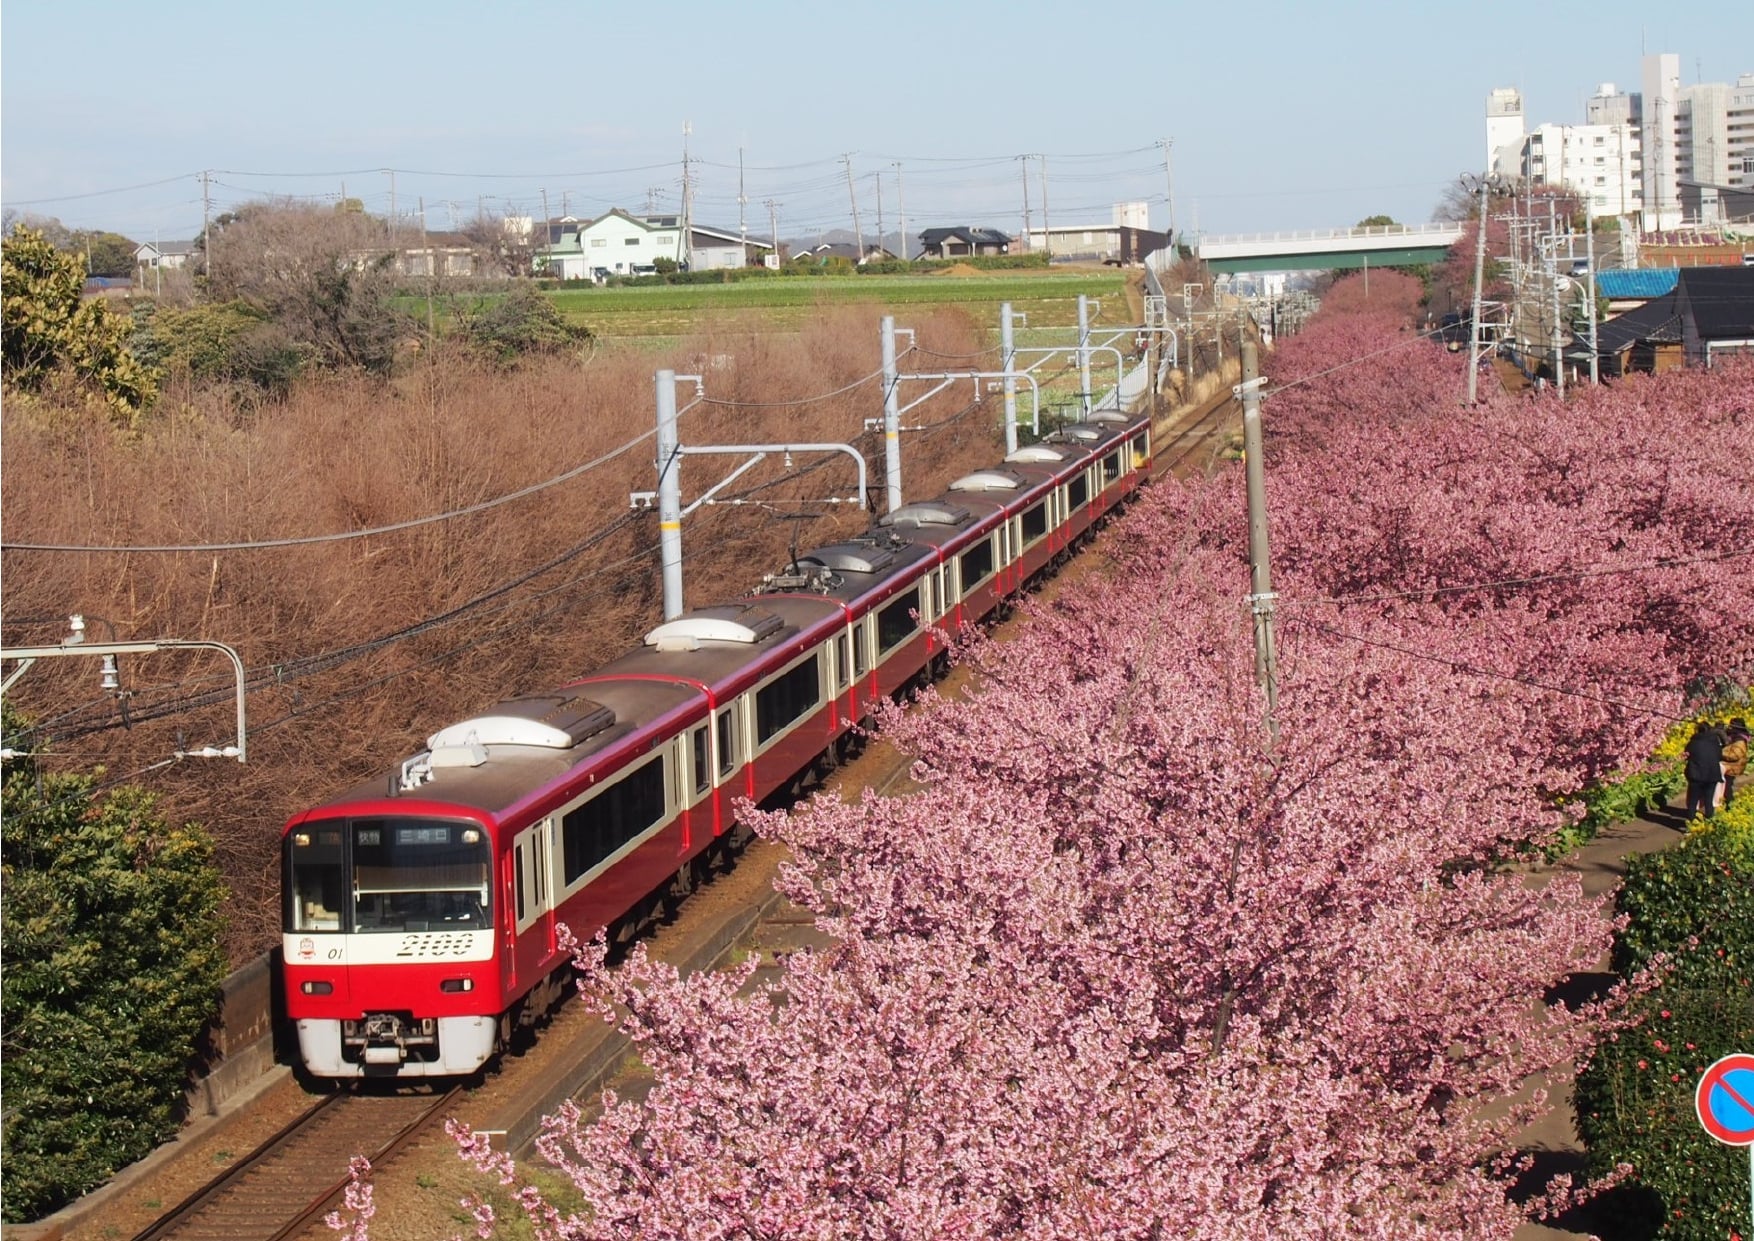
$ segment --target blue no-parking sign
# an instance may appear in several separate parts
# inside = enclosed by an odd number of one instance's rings
[[[1709,1135],[1722,1143],[1747,1147],[1750,1155],[1750,1210],[1754,1214],[1754,1054],[1733,1053],[1718,1060],[1706,1069],[1696,1089],[1696,1108],[1701,1124]]]
[[[1734,1053],[1715,1062],[1703,1074],[1696,1090],[1696,1109],[1701,1123],[1709,1135],[1722,1143],[1745,1146],[1754,1144],[1754,1054]]]

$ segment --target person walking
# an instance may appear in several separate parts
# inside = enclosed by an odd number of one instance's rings
[[[1743,719],[1738,717],[1730,719],[1727,730],[1727,742],[1721,754],[1723,777],[1723,805],[1728,806],[1732,801],[1735,780],[1744,773],[1748,761],[1750,733]]]
[[[1708,720],[1699,720],[1685,748],[1686,759],[1685,774],[1687,783],[1686,818],[1707,817],[1713,814],[1716,788],[1723,778],[1722,761],[1725,738]]]

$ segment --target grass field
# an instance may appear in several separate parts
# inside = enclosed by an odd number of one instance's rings
[[[861,303],[882,305],[896,315],[903,327],[908,307],[962,306],[984,326],[997,329],[1000,304],[1007,301],[1027,319],[1029,330],[1076,323],[1079,294],[1102,300],[1100,323],[1119,324],[1137,321],[1125,300],[1126,273],[1111,268],[1085,268],[1056,272],[998,272],[957,275],[771,278],[725,284],[567,289],[549,294],[568,319],[588,326],[599,338],[674,337],[690,334],[720,315],[759,319],[768,330],[791,330],[822,307]]]

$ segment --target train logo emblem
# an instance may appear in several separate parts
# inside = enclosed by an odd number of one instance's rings
[[[298,947],[299,956],[306,959],[314,957],[315,953],[315,948],[314,941],[308,937],[300,940]]]

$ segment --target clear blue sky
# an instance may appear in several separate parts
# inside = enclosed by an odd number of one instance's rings
[[[874,235],[880,194],[885,230],[897,228],[897,162],[909,230],[962,222],[1019,231],[1024,207],[1020,155],[1045,154],[1050,222],[1107,221],[1114,201],[1148,199],[1154,227],[1164,226],[1172,181],[1177,226],[1217,233],[1342,226],[1381,212],[1406,223],[1427,220],[1446,183],[1484,163],[1484,97],[1494,85],[1521,87],[1529,123],[1583,121],[1583,101],[1604,81],[1637,91],[1642,53],[1677,52],[1684,85],[1754,72],[1754,4],[1746,0],[1558,5],[1481,0],[1473,5],[1350,0],[1094,5],[1042,0],[896,0],[883,6],[749,0],[743,4],[380,0],[264,2],[7,0],[0,12],[0,202],[7,208],[146,239],[189,240],[202,225],[200,171],[212,170],[215,211],[269,195],[360,197],[374,213],[424,204],[433,229],[476,214],[541,214],[596,215],[611,207],[676,209],[682,178],[683,123],[691,124],[697,221],[736,228],[740,147],[749,232],[766,235],[771,198],[785,239],[852,225],[844,155],[851,154],[863,233]],[[1028,160],[1031,219],[1042,219],[1041,160]],[[1158,141],[1172,142],[1169,174]]]

